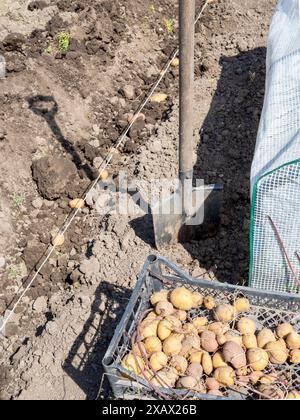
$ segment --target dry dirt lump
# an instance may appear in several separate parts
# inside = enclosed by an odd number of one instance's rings
[[[25,38],[22,34],[16,33],[12,33],[8,35],[7,35],[3,41],[3,45],[6,51],[17,51],[21,50],[22,47],[25,42]]]

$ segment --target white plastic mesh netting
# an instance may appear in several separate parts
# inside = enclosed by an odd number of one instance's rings
[[[272,21],[269,36],[267,54],[267,68],[265,100],[258,133],[251,173],[252,210],[251,219],[251,236],[250,281],[252,287],[287,292],[299,292],[300,288],[296,278],[300,279],[300,0],[280,0]],[[293,266],[294,275],[289,266],[288,259]]]

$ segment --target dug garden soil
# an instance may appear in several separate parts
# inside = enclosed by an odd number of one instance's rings
[[[97,176],[99,164],[116,142],[152,85],[177,44],[177,1],[140,0],[98,1],[28,1],[0,2],[0,53],[6,60],[6,77],[0,81],[0,151],[1,155],[0,190],[0,314],[6,314],[30,275],[39,267],[39,260],[70,213],[69,200],[80,196]],[[112,198],[102,190],[97,190],[66,233],[63,246],[59,247],[43,267],[6,328],[6,336],[0,340],[0,386],[2,399],[93,399],[110,392],[106,380],[101,391],[102,358],[147,256],[156,252],[151,217],[136,210],[128,215],[99,215],[95,203],[105,205]],[[221,183],[225,186],[220,230],[213,233],[207,232],[189,243],[175,245],[165,250],[164,255],[195,276],[237,283],[247,282],[249,247],[249,175],[264,93],[266,36],[275,1],[242,0],[217,0],[210,5],[196,27],[194,140],[195,144],[195,177],[202,178],[208,183]],[[147,104],[142,114],[130,130],[119,152],[114,154],[109,170],[110,180],[117,181],[121,171],[126,171],[128,178],[140,181],[176,177],[178,132],[178,68],[172,66],[157,90],[169,95],[165,102]],[[198,10],[203,2],[197,1]]]

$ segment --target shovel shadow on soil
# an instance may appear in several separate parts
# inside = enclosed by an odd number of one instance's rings
[[[70,155],[78,170],[83,170],[88,178],[91,180],[95,180],[95,174],[92,169],[88,164],[83,164],[82,159],[70,141],[66,138],[64,136],[61,129],[58,124],[55,117],[59,109],[58,104],[53,96],[48,96],[39,95],[27,98],[29,109],[33,111],[37,115],[44,118],[47,123],[53,134],[65,150]]]
[[[111,390],[106,376],[102,382],[104,372],[102,364],[103,358],[117,326],[124,312],[126,306],[131,295],[132,290],[103,281],[98,287],[94,295],[94,300],[91,306],[90,316],[85,323],[81,332],[73,344],[63,365],[63,369],[82,390],[85,394],[87,400],[91,400],[107,398],[111,397]],[[103,305],[105,309],[101,309]]]
[[[222,71],[209,111],[200,130],[200,139],[197,154],[198,158],[194,170],[194,178],[199,179],[204,179],[205,184],[220,183],[224,185],[220,228],[212,234],[206,231],[204,225],[197,228],[197,239],[184,245],[193,258],[197,259],[201,267],[212,269],[218,280],[233,283],[244,283],[248,277],[249,255],[250,197],[250,173],[260,116],[263,104],[265,84],[265,64],[266,48],[257,48],[231,57],[222,56],[220,60]],[[198,105],[201,106],[201,98],[198,94]]]

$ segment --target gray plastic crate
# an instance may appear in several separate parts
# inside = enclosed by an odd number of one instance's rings
[[[246,296],[251,303],[251,310],[246,314],[254,319],[259,329],[266,327],[273,329],[281,322],[290,322],[299,333],[300,329],[300,296],[286,293],[275,293],[239,286],[199,279],[192,278],[163,257],[149,256],[146,262],[124,313],[103,359],[103,366],[113,391],[114,397],[118,399],[162,399],[141,377],[134,375],[121,367],[121,360],[128,352],[131,347],[131,337],[141,319],[141,314],[150,307],[149,298],[152,293],[161,289],[170,289],[182,285],[194,291],[198,291],[204,295],[213,295],[217,303],[231,302],[237,296]],[[275,368],[280,374],[281,381],[279,385],[285,389],[300,389],[300,365],[292,365],[286,363]],[[225,397],[218,397],[201,394],[193,394],[192,398],[207,399],[252,399],[257,398],[256,394],[245,388],[237,390],[224,389]],[[211,312],[201,308],[194,311],[194,316],[204,316],[211,317]],[[164,388],[163,393],[168,394],[170,399],[175,398],[174,393]],[[177,397],[186,396],[187,392],[176,390]],[[129,374],[132,379],[124,379],[125,374]]]

